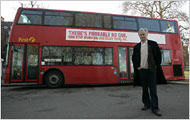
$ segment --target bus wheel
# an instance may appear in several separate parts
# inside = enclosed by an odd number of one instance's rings
[[[64,83],[63,76],[60,72],[54,70],[49,72],[48,72],[46,76],[45,75],[45,79],[46,85],[50,88],[58,88],[62,87]]]

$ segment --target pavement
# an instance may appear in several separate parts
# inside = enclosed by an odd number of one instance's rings
[[[1,87],[5,87],[14,86],[25,86],[38,85],[37,83],[15,83],[9,84],[5,84],[3,79],[1,79]],[[171,80],[167,81],[169,85],[170,84],[189,84],[189,79],[184,79],[186,80]]]
[[[166,81],[170,84],[189,84],[189,79],[184,79],[186,80],[174,80]]]
[[[65,86],[64,88],[54,89],[50,89],[45,87],[37,86],[19,86],[1,87],[1,118],[4,119],[189,119],[189,86],[188,81],[184,81],[179,83],[179,81],[170,81],[169,84],[161,84],[157,86],[158,95],[159,99],[159,104],[160,112],[164,115],[160,117],[153,114],[150,110],[144,111],[140,110],[143,105],[141,100],[142,94],[142,88],[138,86],[134,88],[132,85],[110,85],[76,86]]]

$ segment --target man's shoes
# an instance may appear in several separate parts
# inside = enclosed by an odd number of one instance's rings
[[[150,107],[144,106],[144,107],[140,109],[142,110],[146,110],[150,109]]]
[[[162,114],[158,111],[160,110],[153,110],[155,111],[151,111],[157,116],[162,116]]]

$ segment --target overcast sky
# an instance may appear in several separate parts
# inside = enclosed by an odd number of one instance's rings
[[[121,14],[123,14],[121,4],[125,1],[38,1],[38,4],[50,9],[55,9],[68,10],[85,11],[93,12],[104,13]],[[20,3],[19,2],[27,3],[29,2],[18,1],[1,1],[1,16],[5,18],[5,21],[13,21],[17,10],[20,5]],[[183,7],[183,10],[187,12],[189,16],[189,3]]]
[[[123,14],[121,5],[123,1],[38,1],[38,4],[43,6],[49,9],[57,9],[68,10],[85,11],[93,12],[104,13],[121,14]],[[17,1],[1,1],[1,16],[4,17],[5,21],[13,21],[17,10],[20,5],[20,2],[26,3],[30,3],[29,2]],[[189,16],[189,3],[183,7],[183,10],[187,12]]]
[[[93,12],[108,13],[118,14],[122,14],[122,10],[121,5],[122,1],[38,1],[38,4],[43,6],[49,9],[57,9],[68,10],[85,11]],[[5,18],[5,21],[13,21],[14,17],[15,17],[16,11],[20,5],[21,4],[17,1],[1,1],[1,16]]]

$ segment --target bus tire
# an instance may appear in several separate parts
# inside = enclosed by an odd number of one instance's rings
[[[50,88],[58,88],[62,87],[64,83],[64,79],[62,73],[59,73],[61,72],[54,70],[52,70],[48,72],[45,77],[45,81],[46,85]]]

